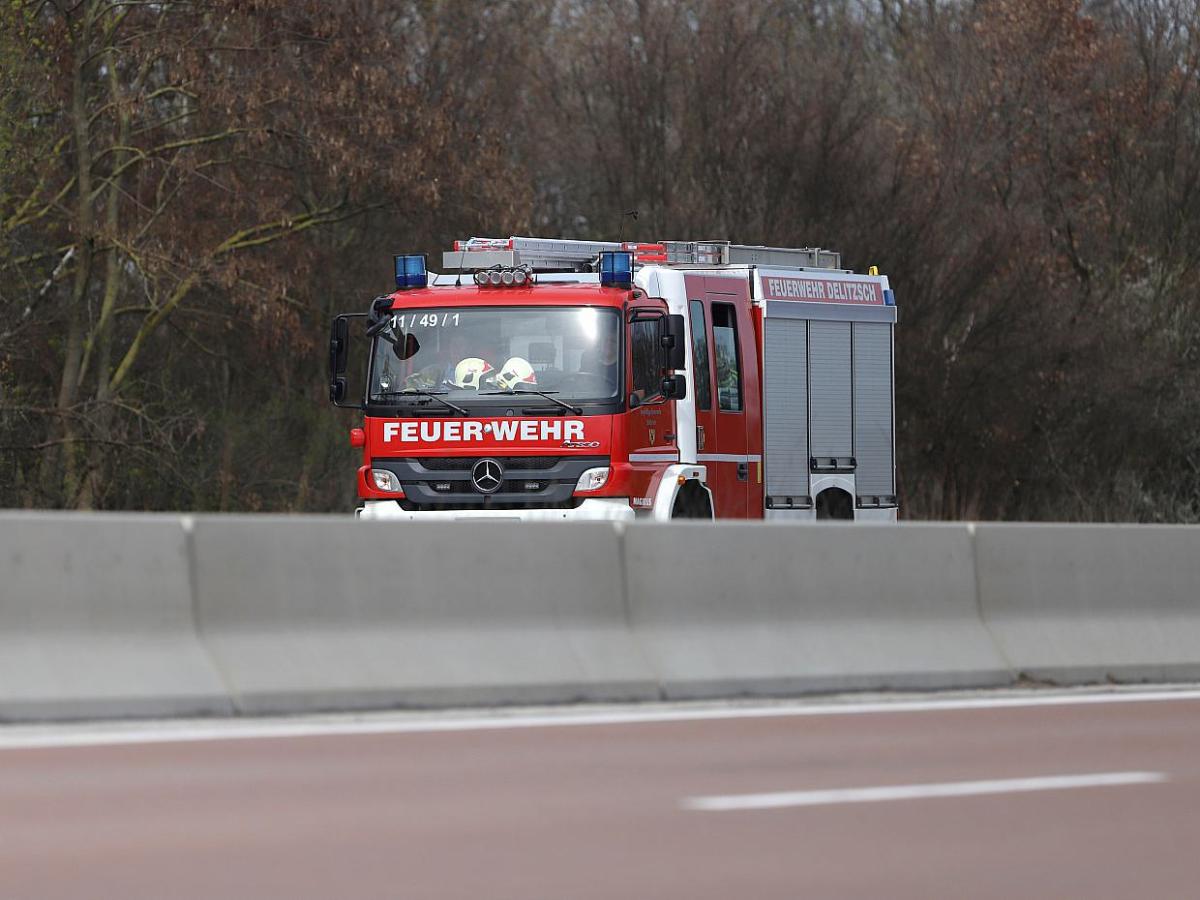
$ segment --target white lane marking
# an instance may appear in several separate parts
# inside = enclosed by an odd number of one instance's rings
[[[719,811],[752,810],[839,804],[972,796],[1157,783],[1168,781],[1168,776],[1161,772],[1132,771],[1121,772],[939,783],[733,795],[691,797],[680,802],[683,809],[699,811]]]
[[[750,705],[673,707],[639,706],[612,708],[525,711],[496,710],[489,713],[465,713],[461,710],[432,713],[399,712],[271,718],[170,720],[30,726],[0,725],[0,750],[230,740],[494,730],[525,728],[872,714],[1062,706],[1115,703],[1200,700],[1200,689],[1144,691],[1117,690],[1098,693],[1059,693],[923,700],[866,702],[843,698],[836,702],[785,703]]]

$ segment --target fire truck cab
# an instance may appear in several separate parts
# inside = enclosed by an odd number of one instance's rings
[[[334,404],[363,410],[365,423],[350,438],[364,453],[357,477],[361,519],[513,519],[519,520],[820,519],[895,520],[893,337],[897,309],[886,276],[841,270],[839,255],[825,250],[757,247],[718,242],[592,242],[513,237],[460,240],[442,258],[444,274],[429,273],[423,256],[396,256],[396,291],[374,299],[368,312],[334,317],[330,348],[330,397]],[[354,319],[368,342],[362,397],[348,398],[347,371]]]

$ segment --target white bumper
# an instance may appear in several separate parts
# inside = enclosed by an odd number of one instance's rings
[[[387,500],[373,501],[364,501],[363,506],[356,511],[356,517],[364,520],[393,521],[474,521],[489,520],[552,521],[634,521],[635,512],[626,498],[591,498],[583,501],[576,509],[526,509],[417,511],[409,512],[401,508],[396,502]]]

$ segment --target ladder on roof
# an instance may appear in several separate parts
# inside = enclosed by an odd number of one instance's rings
[[[753,265],[802,268],[841,269],[840,253],[816,248],[780,248],[750,245],[736,245],[726,241],[664,241],[655,243],[592,241],[527,237],[493,238],[474,237],[463,241],[455,240],[453,250],[442,253],[444,269],[475,270],[498,266],[530,265],[534,270],[592,272],[600,251],[624,250],[634,252],[635,265],[656,264],[687,266]]]

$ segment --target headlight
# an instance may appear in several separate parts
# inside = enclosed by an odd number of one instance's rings
[[[401,485],[396,475],[392,472],[388,470],[372,469],[371,472],[374,485],[377,490],[397,493],[401,491]]]
[[[600,467],[586,470],[581,475],[578,480],[575,491],[595,491],[605,486],[608,480],[611,470],[607,467]]]

